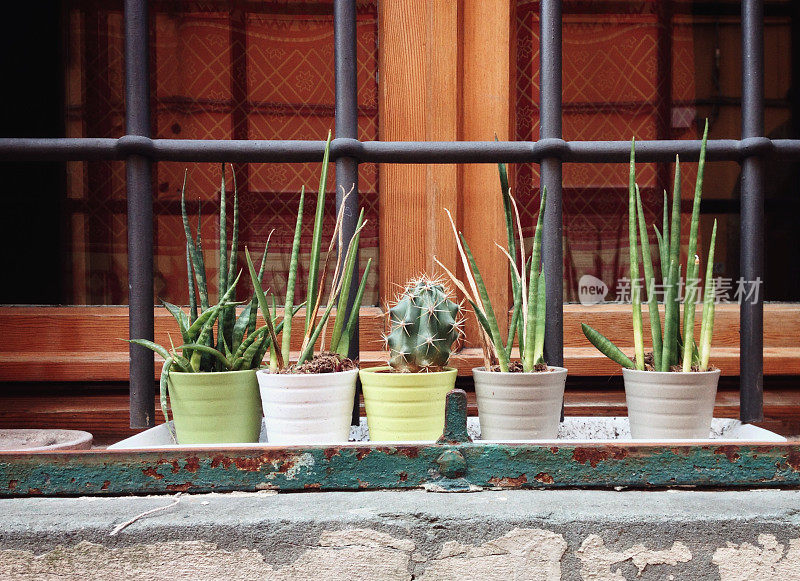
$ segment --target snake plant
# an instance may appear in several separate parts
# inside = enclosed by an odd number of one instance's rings
[[[465,296],[476,314],[484,356],[485,369],[489,370],[496,364],[501,372],[509,372],[513,342],[518,337],[520,356],[524,372],[532,372],[543,360],[545,328],[545,305],[546,283],[541,261],[543,217],[546,205],[547,190],[543,187],[534,237],[533,246],[530,256],[526,255],[519,212],[515,201],[510,191],[505,164],[498,164],[505,217],[507,238],[507,248],[497,245],[510,262],[513,305],[508,333],[504,341],[481,273],[464,235],[456,229],[450,212],[446,210],[454,234],[466,277],[467,286],[440,262],[435,260]],[[519,251],[521,272],[514,258]]]
[[[633,361],[607,338],[588,325],[582,324],[584,334],[591,343],[606,356],[626,368],[645,370],[644,341],[642,328],[641,289],[639,283],[639,239],[650,322],[653,351],[653,370],[658,371],[680,370],[687,373],[693,369],[707,371],[715,314],[715,289],[712,274],[717,225],[714,220],[706,266],[700,338],[699,345],[694,340],[695,309],[699,294],[700,259],[697,255],[698,222],[705,164],[708,127],[707,121],[702,140],[693,203],[686,268],[686,290],[683,300],[683,335],[680,331],[681,316],[680,312],[679,285],[681,176],[680,159],[676,156],[671,214],[667,202],[667,195],[665,191],[662,231],[653,226],[658,243],[664,298],[664,327],[662,331],[655,288],[655,277],[639,188],[635,180],[635,140],[631,145],[629,177],[628,220],[630,247],[630,274],[633,315],[634,355]]]
[[[267,316],[267,325],[256,328],[258,310],[257,293],[255,293],[237,316],[237,307],[242,304],[235,301],[235,289],[241,273],[236,273],[238,246],[239,210],[238,193],[234,174],[233,229],[229,248],[227,238],[227,210],[225,164],[223,164],[220,190],[219,269],[217,302],[210,304],[208,285],[209,278],[206,268],[201,233],[199,211],[196,236],[192,231],[186,207],[186,183],[188,172],[185,173],[181,193],[181,211],[186,243],[187,282],[189,303],[188,312],[170,302],[162,301],[165,308],[175,318],[182,343],[176,347],[170,338],[171,346],[167,348],[152,341],[136,338],[129,342],[151,349],[164,359],[160,384],[161,408],[168,419],[167,386],[170,371],[193,373],[249,370],[258,368],[271,344],[273,336],[267,332],[272,329],[279,333],[285,324]],[[269,237],[260,263],[259,276],[263,277],[269,243]]]
[[[323,220],[331,136],[329,131],[324,152],[313,231],[309,266],[307,296],[304,304],[307,306],[302,347],[297,363],[301,364],[313,358],[315,345],[325,333],[333,308],[337,307],[329,346],[329,350],[343,356],[347,355],[358,318],[358,314],[372,261],[368,261],[355,296],[350,316],[346,318],[346,306],[350,298],[350,288],[353,276],[357,276],[357,255],[360,233],[365,224],[363,208],[360,213],[354,234],[348,244],[344,244],[342,226],[345,208],[343,203],[337,216],[334,231],[320,271],[320,266]],[[257,274],[249,251],[244,249],[250,275],[255,291],[255,298],[263,313],[275,313],[273,317],[265,316],[267,332],[271,340],[268,345],[270,353],[270,369],[275,372],[289,366],[289,354],[296,280],[299,266],[299,256],[305,194],[302,188],[296,220],[285,296],[283,320],[280,326],[276,325],[275,300],[272,298],[272,312],[261,283],[263,270]],[[331,288],[323,315],[318,318],[329,267],[332,260],[336,261]],[[281,341],[276,340],[281,332]]]

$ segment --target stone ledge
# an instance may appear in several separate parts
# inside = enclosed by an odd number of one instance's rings
[[[106,579],[351,579],[690,579],[800,579],[800,491],[753,490],[711,492],[502,491],[473,494],[436,494],[417,491],[391,492],[279,494],[272,493],[184,495],[176,505],[138,520],[114,536],[109,535],[115,527],[148,510],[172,504],[172,497],[54,498],[0,499],[0,578],[29,579],[63,578]]]

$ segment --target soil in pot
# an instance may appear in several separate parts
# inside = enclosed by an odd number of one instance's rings
[[[525,373],[523,365],[521,361],[516,361],[509,364],[508,373]],[[534,365],[533,372],[548,372],[553,371],[554,368],[549,367],[546,363],[541,362]],[[495,365],[490,368],[490,372],[502,372],[499,365]]]
[[[357,362],[350,359],[339,354],[326,351],[315,355],[310,360],[300,364],[294,364],[283,369],[278,373],[285,374],[308,374],[331,373],[353,370],[358,368]]]

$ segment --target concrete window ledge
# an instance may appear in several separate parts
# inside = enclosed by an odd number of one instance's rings
[[[420,491],[343,493],[278,494],[274,492],[189,495],[174,497],[36,498],[0,499],[0,579],[71,578],[92,579],[348,579],[480,579],[484,580],[535,579],[643,579],[720,579],[724,581],[760,579],[800,580],[800,490],[749,490],[745,491],[495,491],[476,494],[437,494]],[[157,507],[170,507],[141,517],[111,537],[115,527]]]

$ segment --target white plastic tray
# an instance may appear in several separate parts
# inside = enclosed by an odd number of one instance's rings
[[[627,417],[593,417],[569,416],[560,425],[557,440],[528,440],[516,442],[532,443],[587,444],[592,443],[611,444],[632,441]],[[756,442],[784,442],[787,438],[750,424],[742,424],[739,420],[714,418],[708,439],[702,440],[668,440],[675,443],[688,441],[697,442],[720,443],[741,441]],[[167,424],[162,424],[109,446],[110,449],[185,448],[212,447],[220,447],[220,444],[208,445],[177,445],[172,443]],[[351,427],[350,442],[355,443],[370,441],[366,418],[362,417],[359,427]],[[469,417],[467,424],[468,431],[476,444],[489,441],[480,440],[480,425],[477,417]],[[256,447],[268,443],[263,423],[259,443],[237,444],[224,444],[224,446],[235,446]],[[340,442],[319,442],[314,445],[332,444],[337,445],[347,445]],[[664,440],[636,440],[637,443],[662,442]]]

